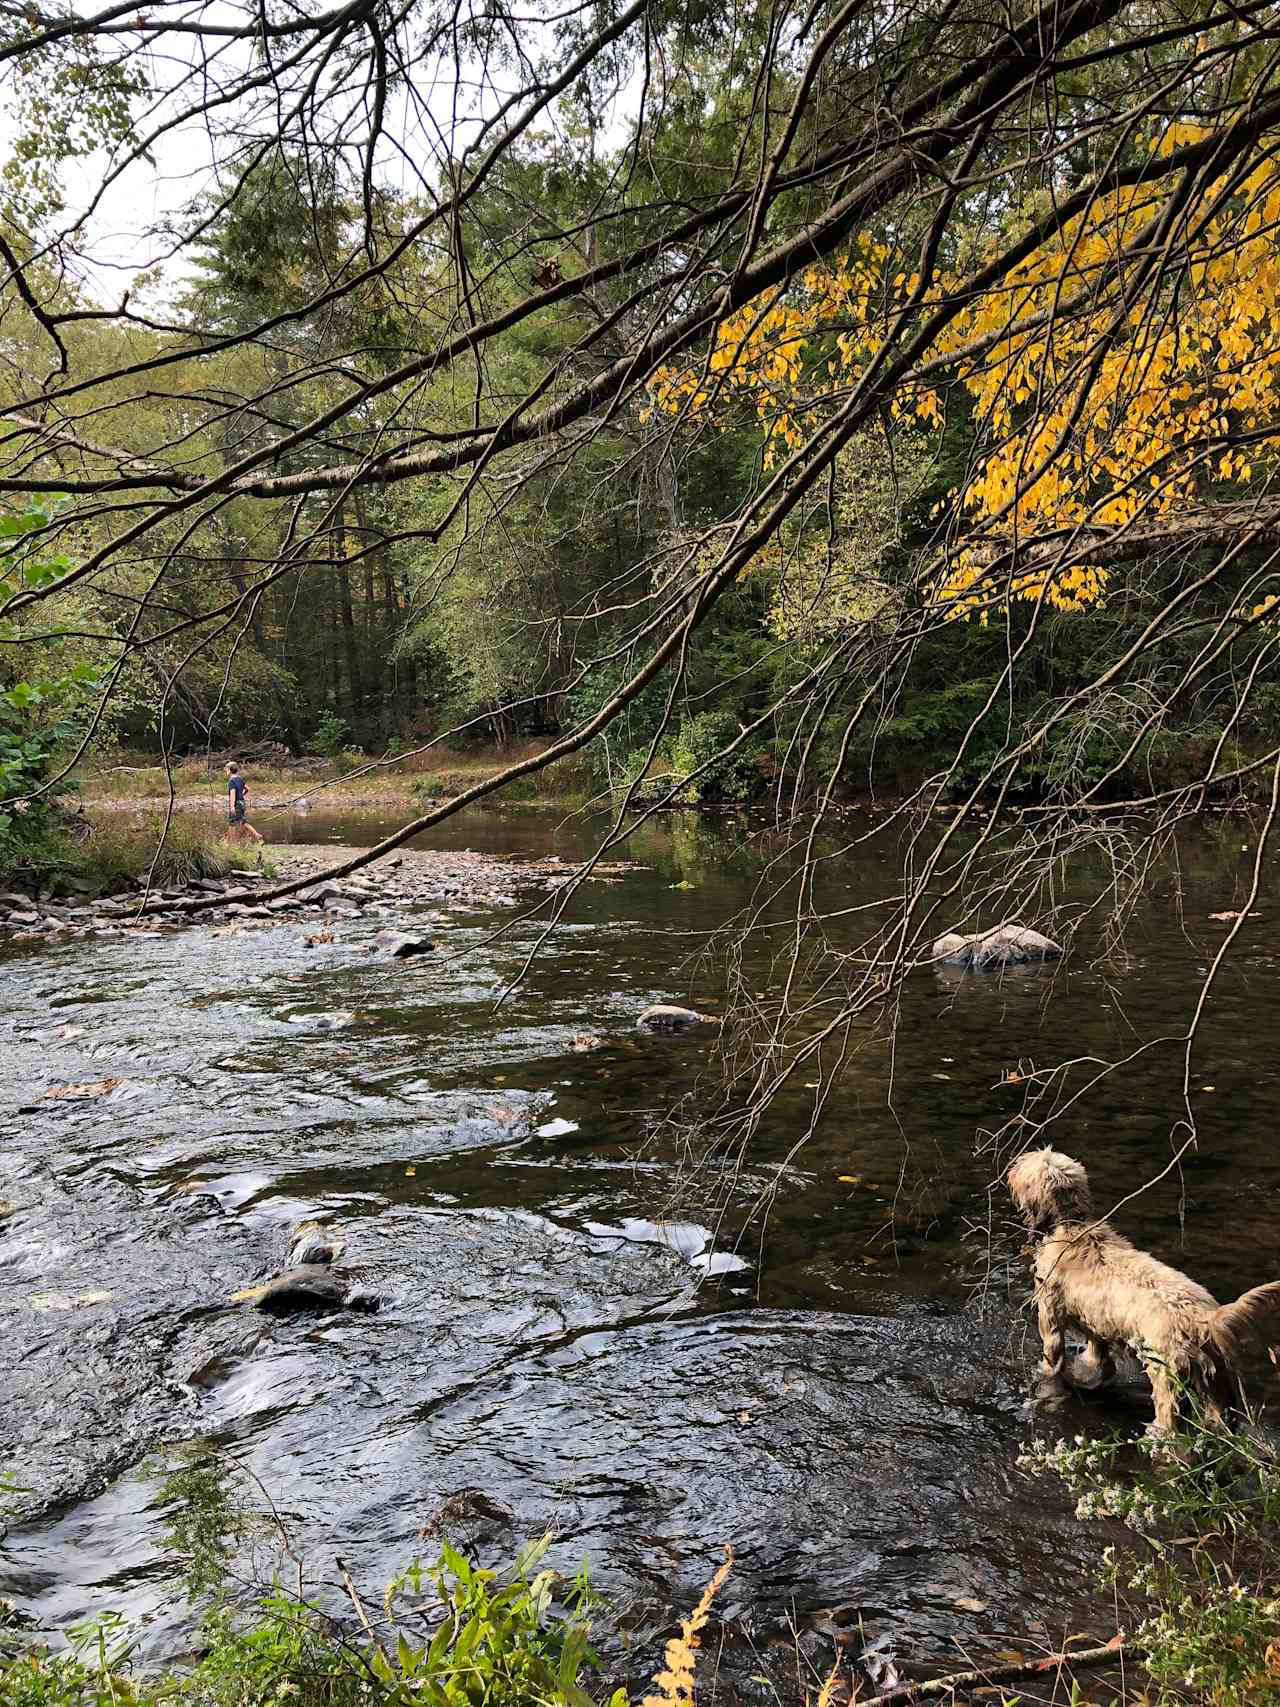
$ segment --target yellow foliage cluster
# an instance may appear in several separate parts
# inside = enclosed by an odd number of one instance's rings
[[[707,1621],[714,1598],[728,1576],[733,1564],[733,1549],[726,1543],[724,1560],[711,1579],[689,1618],[682,1621],[680,1634],[667,1642],[665,1652],[665,1668],[654,1676],[653,1681],[659,1692],[644,1698],[640,1707],[693,1707],[694,1680],[701,1632]]]
[[[983,582],[994,544],[1084,525],[1108,527],[1174,514],[1217,485],[1247,486],[1256,472],[1246,444],[1269,434],[1280,415],[1280,174],[1275,137],[1262,136],[1229,197],[1214,183],[1170,223],[1162,183],[1137,184],[1108,193],[954,317],[928,357],[932,372],[961,388],[979,430],[979,454],[953,504],[965,531],[937,594],[964,615],[991,602]],[[940,274],[921,292],[919,277],[894,269],[888,246],[864,236],[830,266],[809,268],[790,295],[748,305],[720,325],[704,371],[665,369],[653,381],[653,403],[664,411],[722,409],[738,393],[753,399],[771,454],[797,446],[831,400],[884,344],[895,318],[953,300],[963,280]],[[1045,569],[1028,563],[1002,584],[1002,597],[1038,600],[1068,611],[1095,605],[1105,596],[1108,574],[1100,565]],[[943,424],[946,398],[939,379],[898,393],[891,406],[894,417],[937,432]],[[1208,134],[1177,123],[1146,143],[1154,158]]]
[[[795,449],[803,440],[805,411],[795,403],[811,329],[803,312],[778,300],[769,305],[756,300],[718,324],[704,370],[662,367],[653,378],[651,389],[655,405],[665,413],[701,412],[722,399],[725,390],[751,392],[765,433],[770,461],[779,443]]]

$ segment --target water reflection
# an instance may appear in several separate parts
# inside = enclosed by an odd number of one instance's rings
[[[1091,964],[1087,938],[1050,979],[941,981],[927,969],[909,979],[893,1052],[870,1031],[837,1078],[816,1133],[793,1155],[813,1112],[814,1087],[796,1081],[774,1101],[745,1158],[693,1175],[663,1115],[701,1085],[715,1042],[638,1036],[634,1016],[655,999],[722,1007],[725,964],[712,929],[754,903],[778,841],[766,825],[682,815],[649,824],[621,851],[638,869],[585,887],[520,979],[542,927],[510,905],[432,904],[437,955],[391,968],[361,951],[376,923],[346,923],[322,957],[289,925],[2,951],[7,999],[0,1076],[9,1107],[29,1106],[47,1085],[120,1075],[124,1092],[101,1104],[51,1104],[7,1123],[5,1196],[18,1206],[0,1231],[4,1456],[45,1502],[45,1515],[13,1532],[0,1559],[7,1592],[49,1618],[72,1619],[110,1603],[151,1619],[152,1641],[175,1640],[184,1615],[159,1552],[155,1484],[134,1474],[158,1441],[201,1437],[224,1444],[268,1485],[321,1579],[336,1548],[370,1584],[402,1565],[436,1507],[464,1487],[492,1499],[484,1544],[500,1552],[549,1523],[564,1566],[590,1555],[595,1580],[655,1626],[696,1596],[725,1539],[738,1550],[737,1603],[763,1627],[781,1608],[858,1607],[867,1629],[942,1655],[956,1630],[989,1644],[1047,1606],[1086,1619],[1090,1538],[1014,1472],[1027,1356],[1016,1241],[973,1238],[987,1220],[990,1171],[979,1138],[1020,1106],[1010,1070],[1075,1052],[1110,1059],[1144,1036],[1177,1036],[1221,930],[1206,915],[1239,902],[1240,832],[1180,846],[1176,884],[1145,898],[1123,972]],[[1279,1068],[1272,1029],[1280,915],[1269,892],[1208,1012],[1193,1066],[1201,1144],[1176,1175],[1125,1209],[1124,1226],[1227,1297],[1273,1274]],[[1060,1120],[1055,1140],[1087,1161],[1100,1198],[1120,1195],[1163,1163],[1181,1107],[1174,1045],[1145,1056]],[[229,1294],[278,1261],[290,1225],[313,1214],[344,1224],[350,1259],[385,1300],[378,1316],[266,1322],[228,1306]],[[456,818],[423,838],[427,846],[572,862],[592,847],[600,825],[539,809]],[[894,872],[895,846],[871,843],[836,860],[828,877],[851,908],[876,901]],[[390,824],[326,816],[317,802],[294,836],[371,845]],[[747,940],[739,968],[745,989],[768,991],[774,946],[763,932]],[[1067,1426],[1109,1426],[1115,1412],[1083,1401]],[[744,1206],[765,1196],[769,1219],[744,1231]],[[1074,898],[1087,900],[1103,874],[1081,869]]]

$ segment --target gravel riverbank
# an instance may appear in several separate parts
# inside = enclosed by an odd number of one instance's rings
[[[569,878],[573,867],[557,859],[518,862],[476,852],[407,850],[392,854],[365,871],[335,882],[325,873],[350,857],[351,849],[296,845],[271,851],[272,871],[235,871],[224,877],[198,879],[183,888],[150,889],[138,880],[122,891],[97,898],[10,889],[0,891],[0,938],[31,942],[42,938],[154,934],[194,923],[237,928],[291,921],[325,924],[403,910],[406,904],[436,903],[487,906],[511,903],[517,889],[553,887]],[[254,889],[264,889],[310,876],[315,880],[299,893],[259,903],[252,898]],[[192,915],[181,909],[195,899],[228,897]],[[623,866],[597,867],[592,878],[615,876]]]

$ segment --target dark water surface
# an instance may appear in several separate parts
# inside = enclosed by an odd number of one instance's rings
[[[985,1242],[992,1163],[978,1140],[1020,1106],[1006,1074],[1078,1053],[1113,1059],[1147,1036],[1180,1032],[1223,928],[1206,917],[1243,896],[1253,835],[1241,824],[1183,842],[1177,866],[1139,908],[1124,966],[1094,964],[1086,932],[1053,977],[945,982],[929,969],[911,975],[894,1053],[872,1038],[848,1060],[819,1129],[795,1154],[814,1096],[801,1082],[771,1107],[738,1175],[689,1175],[660,1118],[707,1073],[711,1043],[638,1037],[633,1017],[653,999],[720,1003],[723,957],[706,934],[750,901],[769,850],[745,821],[688,816],[648,826],[623,851],[640,869],[584,887],[514,994],[494,1010],[540,935],[519,905],[430,908],[436,955],[396,964],[360,952],[383,920],[351,921],[330,949],[306,949],[299,924],[1,949],[0,1096],[7,1111],[30,1105],[50,1086],[119,1075],[127,1083],[106,1101],[53,1103],[2,1120],[0,1195],[17,1206],[0,1228],[0,1465],[34,1492],[0,1548],[0,1590],[51,1623],[114,1608],[145,1621],[155,1652],[180,1643],[186,1617],[164,1549],[155,1447],[189,1439],[218,1443],[267,1487],[317,1585],[333,1580],[335,1551],[371,1590],[424,1549],[421,1528],[463,1489],[450,1532],[492,1561],[550,1526],[556,1561],[571,1570],[583,1558],[638,1631],[640,1670],[658,1655],[652,1633],[696,1596],[729,1540],[739,1559],[726,1603],[733,1625],[765,1643],[784,1618],[834,1606],[904,1654],[939,1660],[1066,1628],[1109,1630],[1087,1582],[1100,1541],[1015,1469],[1031,1355],[1017,1242],[997,1198],[996,1244]],[[1169,1179],[1123,1211],[1121,1225],[1226,1297],[1279,1273],[1280,897],[1269,891],[1216,988],[1192,1066],[1199,1147]],[[1180,1107],[1181,1055],[1172,1048],[1145,1056],[1057,1123],[1054,1140],[1087,1161],[1101,1197],[1112,1201],[1167,1162]],[[349,1260],[385,1298],[379,1314],[269,1321],[226,1300],[281,1259],[289,1226],[315,1213],[346,1227]],[[592,846],[593,827],[537,809],[458,818],[432,832],[429,846],[571,860]],[[889,841],[845,857],[834,877],[854,905],[892,884],[897,852]],[[293,840],[372,843],[388,825],[310,815],[293,823]],[[1131,1410],[1082,1401],[1058,1427],[1133,1425]],[[768,932],[744,949],[746,985],[770,978]],[[739,1238],[746,1203],[772,1191],[768,1223]],[[583,1031],[605,1039],[592,1054],[569,1048]],[[1086,900],[1098,877],[1082,870],[1073,898]]]

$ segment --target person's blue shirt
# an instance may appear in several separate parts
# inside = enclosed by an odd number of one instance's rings
[[[245,798],[246,782],[244,777],[238,774],[231,776],[228,780],[228,789],[234,800],[234,805],[237,812],[243,812],[245,804]]]

